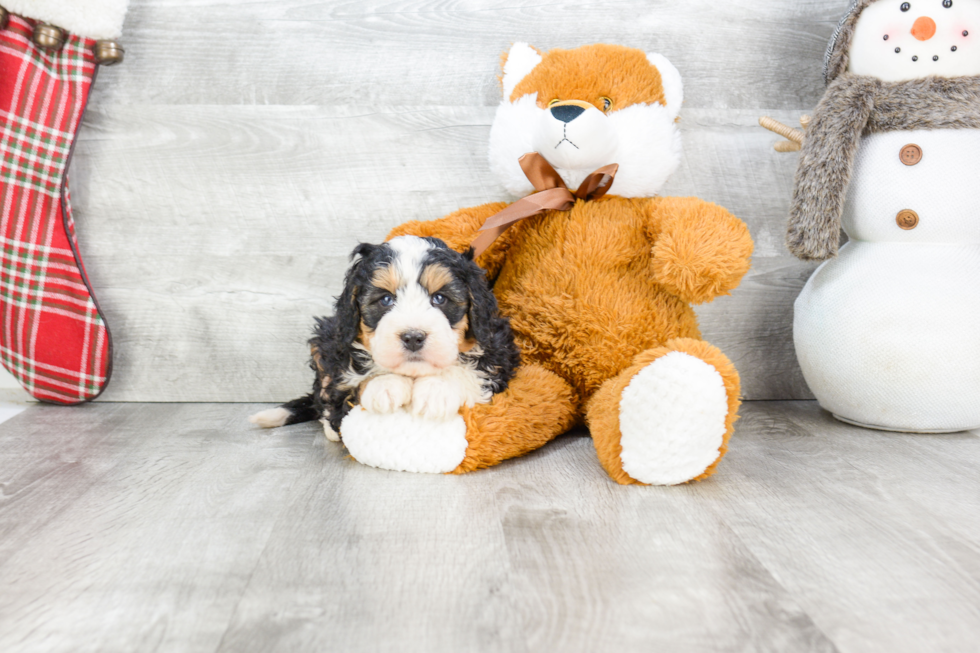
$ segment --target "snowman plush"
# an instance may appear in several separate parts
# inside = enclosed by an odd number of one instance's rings
[[[795,305],[795,347],[807,382],[823,407],[843,421],[878,429],[917,432],[950,432],[980,428],[980,208],[976,200],[980,170],[980,0],[855,0],[828,48],[825,71],[828,88],[809,125],[800,156],[788,237],[790,250],[803,260],[828,260],[812,276]],[[850,241],[838,250],[842,226]]]

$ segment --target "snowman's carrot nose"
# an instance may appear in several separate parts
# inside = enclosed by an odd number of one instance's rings
[[[927,41],[935,35],[937,28],[935,21],[929,17],[924,16],[917,19],[914,24],[911,31],[912,35],[917,39],[921,41]]]

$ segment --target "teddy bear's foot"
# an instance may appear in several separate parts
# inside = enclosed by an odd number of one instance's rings
[[[635,375],[622,393],[620,405],[621,457],[623,471],[645,484],[672,485],[688,481],[700,475],[719,457],[725,431],[725,420],[728,410],[726,394],[722,378],[714,368],[697,358],[683,352],[671,352],[648,365]]]
[[[464,459],[467,450],[466,425],[462,417],[458,416],[449,420],[430,420],[415,416],[404,409],[385,414],[371,413],[358,405],[344,419],[341,426],[342,441],[353,458],[362,464],[388,470],[421,473],[447,473],[456,469]]]
[[[681,339],[668,342],[666,346],[636,356],[633,366],[606,382],[589,403],[588,420],[600,461],[615,481],[625,484],[674,485],[703,478],[711,474],[724,453],[737,416],[739,385],[738,376],[731,364],[716,348],[698,340]]]
[[[521,366],[507,389],[494,397],[490,403],[463,408],[460,413],[447,420],[426,418],[414,415],[407,407],[388,414],[371,413],[359,406],[352,409],[341,424],[342,440],[353,458],[363,464],[388,470],[424,473],[464,473],[488,467],[535,450],[570,428],[577,416],[574,394],[570,386],[556,375],[534,364]]]
[[[479,404],[471,408],[464,408],[461,413],[466,423],[468,445],[465,457],[453,473],[461,474],[493,466],[506,460],[526,454],[543,446],[572,427],[579,417],[575,394],[571,386],[557,375],[534,363],[528,363],[521,366],[505,391],[494,396],[490,404]]]

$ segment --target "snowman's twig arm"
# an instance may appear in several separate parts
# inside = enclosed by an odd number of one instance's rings
[[[720,206],[695,198],[651,198],[646,205],[648,217],[647,235],[652,243],[653,271],[657,282],[674,295],[686,302],[699,304],[727,294],[738,285],[750,266],[750,260],[754,247],[748,228],[743,222]]]
[[[759,119],[759,124],[766,129],[777,134],[798,145],[802,145],[805,138],[804,132],[787,126],[780,122],[770,117],[763,117]]]
[[[462,209],[442,218],[429,221],[413,221],[405,223],[393,229],[385,240],[389,240],[398,236],[411,235],[422,237],[432,237],[441,239],[451,248],[460,252],[465,252],[479,233],[486,220],[504,209],[509,204],[502,202]],[[502,267],[509,245],[508,231],[496,241],[475,261],[487,271],[489,280],[493,282]],[[515,227],[509,231],[517,231]]]
[[[831,84],[817,108],[806,134],[795,179],[793,200],[788,227],[787,246],[794,255],[804,260],[822,260],[836,256],[839,247],[842,213],[860,138],[873,109],[875,96],[882,83],[874,78],[843,74]]]

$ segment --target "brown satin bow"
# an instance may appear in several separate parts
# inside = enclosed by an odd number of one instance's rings
[[[618,163],[602,167],[586,177],[575,193],[570,192],[560,176],[541,154],[534,152],[523,155],[519,160],[522,169],[537,192],[514,203],[488,219],[480,229],[480,234],[472,243],[475,256],[479,256],[514,223],[549,210],[570,211],[577,199],[588,201],[600,198],[606,194],[611,187],[618,169]]]

